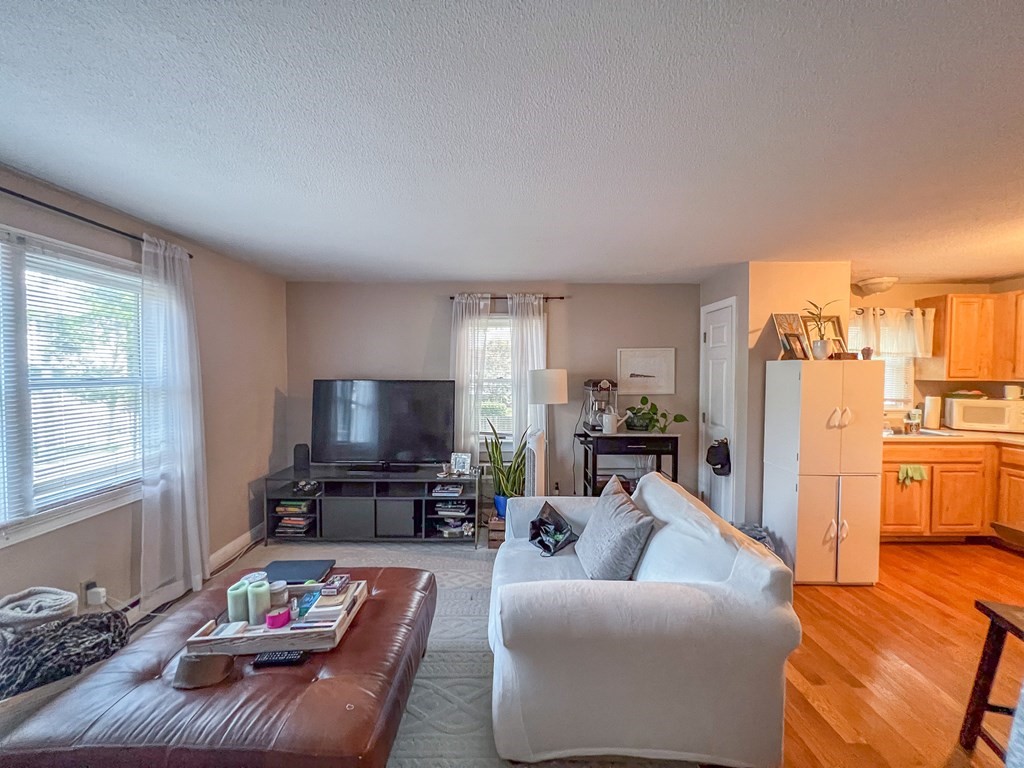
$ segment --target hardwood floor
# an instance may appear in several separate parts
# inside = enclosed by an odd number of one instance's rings
[[[972,756],[963,752],[956,742],[988,624],[972,604],[978,598],[1024,605],[1024,557],[986,545],[883,544],[880,582],[874,587],[796,587],[795,607],[803,626],[803,643],[791,658],[787,673],[785,764],[786,768],[965,768],[969,766],[995,768],[1003,763],[981,742]],[[1011,636],[1007,642],[992,698],[994,703],[1014,705],[1024,677],[1024,644]],[[1005,745],[1009,733],[1009,718],[988,714],[986,724]]]

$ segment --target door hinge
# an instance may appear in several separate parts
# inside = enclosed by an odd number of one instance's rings
[[[703,412],[701,414],[701,419],[702,423],[706,423],[706,414],[707,413]]]
[[[703,339],[703,343],[706,344],[707,342],[707,335],[706,331],[702,333]]]
[[[798,492],[798,483],[796,483],[795,482],[794,487],[795,492]]]

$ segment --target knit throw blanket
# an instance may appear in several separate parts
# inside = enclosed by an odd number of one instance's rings
[[[72,617],[77,614],[78,598],[74,593],[50,587],[33,587],[20,592],[0,598],[0,651],[5,650],[18,634],[47,623]]]

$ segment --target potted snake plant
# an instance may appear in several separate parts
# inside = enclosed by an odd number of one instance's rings
[[[488,418],[488,423],[494,439],[485,436],[485,447],[489,458],[494,487],[494,502],[498,518],[505,518],[508,498],[522,496],[525,489],[526,459],[526,434],[525,430],[508,461],[506,464],[502,451],[502,438]]]

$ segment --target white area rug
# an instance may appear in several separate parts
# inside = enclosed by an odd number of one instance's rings
[[[374,566],[416,567],[434,572],[439,587],[438,605],[428,641],[428,653],[421,663],[389,762],[389,768],[502,768],[515,765],[497,757],[491,727],[491,688],[492,656],[487,643],[487,619],[494,550],[477,549],[461,544],[383,543],[363,544],[277,544],[253,550],[240,561],[240,567],[259,566],[276,559],[335,559],[339,567]],[[629,765],[634,768],[696,767],[692,764],[624,759],[615,761],[573,760],[541,763],[542,768],[594,768]]]

